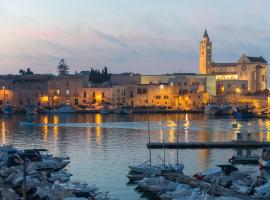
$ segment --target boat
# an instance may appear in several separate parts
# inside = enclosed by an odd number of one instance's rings
[[[154,178],[143,178],[140,182],[139,180],[138,187],[136,187],[140,190],[150,192],[156,193],[162,190],[167,188],[168,182],[165,177],[161,176],[160,177]]]
[[[106,104],[105,103],[100,111],[101,114],[107,114],[111,113],[111,110],[110,110],[108,105]]]
[[[231,174],[233,172],[238,171],[238,168],[230,164],[225,164],[223,165],[217,165],[213,167],[210,167],[209,169],[202,173],[200,172],[193,175],[196,179],[200,180],[204,180],[209,181],[218,177],[222,175],[226,175],[227,176]]]
[[[64,104],[60,106],[55,108],[45,110],[46,113],[51,114],[58,114],[71,113],[75,113],[76,111],[77,110],[69,105],[65,104]]]
[[[9,115],[14,113],[15,112],[13,106],[9,105],[5,105],[3,109],[3,113]]]
[[[260,156],[256,155],[233,155],[232,158],[229,159],[229,162],[233,164],[258,164],[259,162]]]
[[[37,107],[33,105],[29,105],[25,107],[26,114],[29,115],[33,115],[37,113]]]
[[[259,166],[262,168],[270,168],[270,148],[263,148],[259,161]]]
[[[205,107],[205,113],[211,115],[215,115],[219,113],[219,109],[218,105],[214,104],[207,104]]]
[[[148,175],[155,174],[161,174],[161,168],[157,166],[154,166],[149,164],[148,165],[149,161],[146,161],[146,162],[139,165],[130,165],[128,166],[131,171],[137,173]]]
[[[121,106],[117,108],[116,108],[114,112],[117,114],[131,114],[132,112],[132,111],[131,107],[127,106]]]
[[[141,180],[145,177],[145,174],[144,173],[140,173],[132,171],[130,171],[127,176],[127,178],[128,178],[130,182],[135,182]]]
[[[233,108],[233,115],[235,119],[249,119],[254,117],[254,114],[250,109],[248,105],[244,106],[240,106]]]
[[[1,149],[2,158],[1,159],[3,163],[4,164],[8,167],[15,167],[21,165],[21,160],[23,161],[27,161],[31,162],[30,166],[32,170],[41,171],[58,171],[66,167],[70,162],[68,157],[59,157],[53,156],[49,154],[46,154],[47,150],[45,149],[31,149],[21,150],[8,146],[3,146]]]
[[[219,106],[219,114],[222,115],[231,115],[233,112],[232,106],[228,104],[223,104]]]

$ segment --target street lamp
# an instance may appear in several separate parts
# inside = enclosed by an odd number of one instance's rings
[[[3,91],[3,104],[5,104],[5,86],[2,87]]]

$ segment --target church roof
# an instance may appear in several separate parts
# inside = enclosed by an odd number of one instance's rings
[[[266,63],[267,65],[267,62],[262,56],[258,57],[253,57],[247,56],[248,59],[252,62]]]
[[[206,28],[203,36],[205,38],[209,38],[208,34]]]

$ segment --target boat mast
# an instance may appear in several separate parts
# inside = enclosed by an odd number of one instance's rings
[[[149,105],[149,101],[148,94],[149,89],[148,87],[147,96],[147,114],[148,128],[148,141],[149,139],[148,143],[150,144],[151,140],[150,133],[150,127],[149,114],[149,110],[148,109]],[[149,160],[150,166],[152,164],[151,157],[151,148],[149,148]]]
[[[163,139],[163,164],[165,167],[165,138],[163,128],[163,112],[161,115],[161,127]]]
[[[179,103],[179,91],[178,94],[178,106],[177,121],[177,164],[179,164],[179,137],[180,125],[179,122],[180,124],[179,120],[180,122],[179,116],[180,112]]]

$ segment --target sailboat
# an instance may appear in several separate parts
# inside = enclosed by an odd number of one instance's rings
[[[161,174],[164,175],[170,173],[181,173],[181,174],[183,173],[184,165],[183,163],[179,163],[179,156],[178,149],[178,145],[177,146],[177,163],[175,164],[166,164],[165,159],[165,137],[163,129],[163,116],[162,119],[162,127],[163,143],[163,166],[161,166]],[[177,130],[178,128],[177,135],[177,145],[178,143],[179,133],[179,113],[178,116],[178,126]]]
[[[166,164],[166,155],[164,146],[165,144],[165,137],[163,129],[163,116],[162,114],[161,126],[163,137],[163,164],[161,165],[152,165],[151,160],[151,148],[149,148],[149,154],[150,160],[140,165],[130,165],[129,167],[131,171],[127,176],[131,181],[138,180],[142,178],[147,179],[145,176],[151,177],[158,175],[162,175],[170,173],[183,173],[184,165],[185,164],[179,163],[178,156],[178,148],[177,151],[177,163],[175,164]],[[148,120],[148,124],[149,144],[150,142],[150,135],[149,118]],[[178,120],[178,128],[179,130],[179,118]],[[179,135],[179,131],[178,130],[178,135]]]
[[[143,179],[146,176],[152,176],[159,175],[161,174],[161,170],[159,166],[153,166],[152,163],[152,159],[151,150],[149,147],[149,160],[139,165],[130,165],[128,166],[130,170],[131,170],[127,176],[128,177],[130,181],[135,181]],[[150,125],[148,107],[148,99],[147,102],[147,109],[148,133],[148,139],[149,145],[151,141],[150,130]]]

